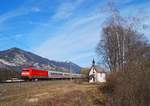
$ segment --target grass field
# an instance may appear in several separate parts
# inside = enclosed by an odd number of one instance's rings
[[[93,84],[95,85],[93,85],[86,83],[76,83],[73,81],[65,80],[57,81],[50,81],[32,82],[12,83],[0,83],[0,106],[100,106],[102,105],[103,106],[103,102],[105,99],[104,97],[99,90],[99,85]]]

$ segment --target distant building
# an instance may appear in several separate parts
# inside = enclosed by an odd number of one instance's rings
[[[93,58],[92,66],[89,71],[89,83],[102,82],[106,82],[106,72],[101,68],[97,65],[95,65],[95,62]]]

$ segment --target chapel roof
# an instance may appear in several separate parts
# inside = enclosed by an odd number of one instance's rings
[[[103,68],[98,65],[95,65],[94,67],[97,72],[102,73],[106,73]]]

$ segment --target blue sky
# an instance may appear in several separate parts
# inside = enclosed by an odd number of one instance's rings
[[[96,46],[100,38],[101,29],[103,25],[103,23],[107,18],[108,14],[104,12],[107,0],[0,0],[0,50],[7,49],[13,47],[18,47],[30,51],[39,55],[51,59],[49,60],[66,61],[71,61],[76,63],[81,66],[90,66],[91,62],[93,58],[97,59],[95,52]],[[127,16],[135,15],[140,16],[144,16],[142,21],[146,27],[146,29],[142,30],[148,38],[150,33],[150,22],[149,15],[150,9],[149,4],[150,6],[150,0],[114,0],[117,7],[120,11],[122,15]]]

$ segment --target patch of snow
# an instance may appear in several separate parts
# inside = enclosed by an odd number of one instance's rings
[[[13,60],[13,62],[20,65],[26,63],[27,61],[25,57],[24,56],[24,55],[17,54]]]
[[[71,61],[63,61],[66,63],[71,63]]]
[[[14,63],[9,62],[2,59],[0,59],[0,62],[6,65],[12,66],[16,66],[16,64]]]

